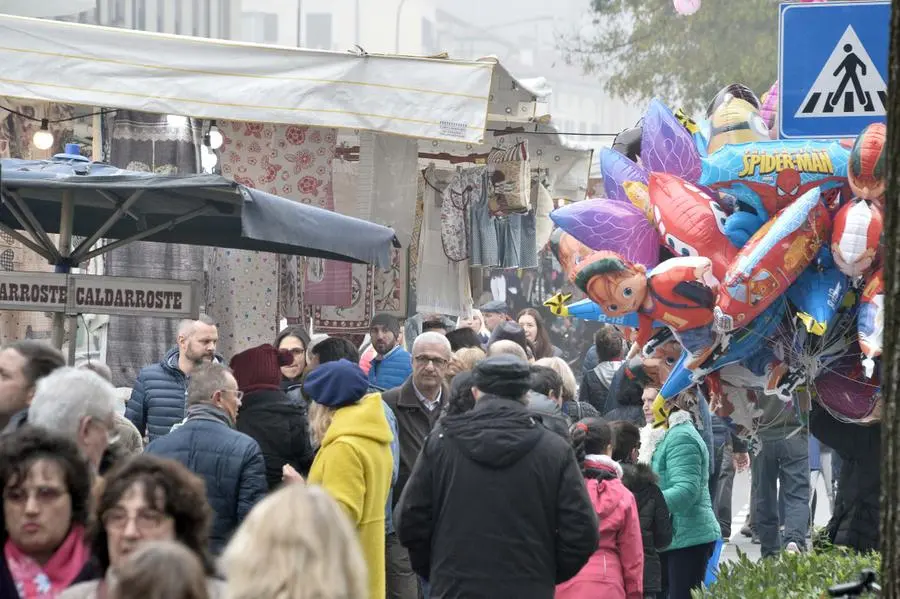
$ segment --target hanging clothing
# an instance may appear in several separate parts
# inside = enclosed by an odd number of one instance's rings
[[[437,313],[457,316],[469,314],[473,305],[470,286],[468,260],[454,262],[447,258],[441,240],[441,207],[443,190],[455,173],[445,171],[441,172],[430,166],[422,175],[425,179],[423,223],[419,248],[417,287],[417,313]]]
[[[491,216],[488,201],[488,187],[485,181],[479,194],[473,197],[469,207],[470,259],[472,266],[485,267],[493,267],[500,266],[498,234],[494,218]],[[486,177],[486,167],[477,167],[477,170],[482,178]]]

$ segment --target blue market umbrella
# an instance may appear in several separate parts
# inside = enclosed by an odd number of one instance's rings
[[[373,264],[386,269],[391,263],[391,247],[399,247],[394,231],[390,228],[307,205],[244,186],[217,175],[187,175],[165,176],[153,173],[125,170],[72,155],[58,155],[51,160],[35,161],[16,159],[0,159],[0,229],[57,265],[74,266],[106,252],[139,240],[270,252]],[[67,257],[63,256],[48,237],[49,233],[71,234],[85,238]],[[91,249],[102,238],[116,240]]]

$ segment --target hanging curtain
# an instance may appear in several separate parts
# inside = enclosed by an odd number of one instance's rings
[[[170,118],[165,115],[120,110],[108,117],[109,145],[109,161],[120,168],[164,174],[192,174],[200,171],[199,150],[201,139],[200,123],[186,118]],[[131,386],[140,368],[162,359],[167,350],[175,345],[179,321],[170,319],[127,316],[111,316],[108,327],[107,362],[113,373],[113,383],[118,386]],[[198,246],[144,242],[136,242],[108,253],[105,259],[105,273],[112,276],[144,277],[203,281],[203,267],[204,249]]]

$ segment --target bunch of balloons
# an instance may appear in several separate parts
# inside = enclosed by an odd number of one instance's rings
[[[550,215],[557,227],[550,244],[569,278],[589,298],[572,304],[559,295],[546,302],[554,311],[634,329],[636,344],[647,358],[672,339],[680,344],[682,353],[661,385],[660,395],[667,400],[700,383],[714,394],[724,385],[780,396],[787,402],[800,386],[808,387],[819,402],[847,421],[863,422],[877,418],[884,311],[884,286],[881,261],[885,176],[885,124],[871,124],[854,140],[773,140],[774,109],[743,85],[731,84],[710,101],[704,122],[696,123],[657,100],[651,101],[640,127],[624,133],[621,142],[599,156],[606,198],[585,200],[556,210]]]

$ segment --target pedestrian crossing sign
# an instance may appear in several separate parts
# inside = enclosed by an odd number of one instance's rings
[[[887,102],[887,71],[890,15],[890,1],[870,2],[786,3],[780,6],[779,33],[779,132],[782,138],[821,138],[854,137],[869,123],[885,121]]]

